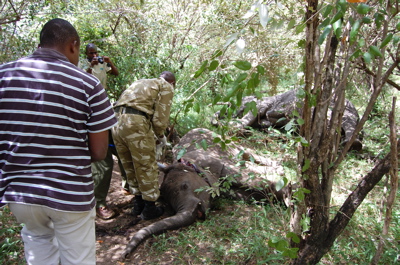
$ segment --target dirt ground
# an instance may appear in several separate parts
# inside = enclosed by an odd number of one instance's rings
[[[132,264],[143,265],[148,263],[142,258],[146,250],[142,245],[137,248],[134,253],[129,256],[129,259],[121,261],[119,259],[131,237],[135,232],[155,221],[167,217],[167,213],[158,219],[146,221],[134,217],[129,214],[129,210],[133,207],[132,200],[134,196],[124,193],[121,182],[121,177],[118,164],[115,160],[113,174],[109,192],[107,198],[107,202],[109,206],[118,212],[118,216],[109,220],[103,220],[96,217],[96,234],[97,264],[100,265],[124,265]],[[153,240],[152,238],[147,240]]]

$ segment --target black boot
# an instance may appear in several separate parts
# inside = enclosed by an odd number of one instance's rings
[[[145,202],[142,198],[142,195],[135,195],[133,202],[133,207],[131,213],[133,216],[137,216],[140,215],[145,207]]]
[[[148,201],[144,200],[145,206],[140,216],[144,220],[149,220],[154,219],[161,216],[162,215],[164,211],[162,207],[159,207],[155,206],[155,202],[151,201]]]

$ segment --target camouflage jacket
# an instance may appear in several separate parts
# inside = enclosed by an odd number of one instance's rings
[[[154,133],[158,136],[163,134],[168,125],[174,90],[173,86],[164,79],[160,77],[160,78],[138,80],[129,86],[122,94],[114,107],[123,106],[127,106],[147,113],[152,122]]]

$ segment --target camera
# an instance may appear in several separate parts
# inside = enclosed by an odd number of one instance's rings
[[[104,61],[103,57],[94,57],[97,58],[98,62],[102,64],[104,63]]]

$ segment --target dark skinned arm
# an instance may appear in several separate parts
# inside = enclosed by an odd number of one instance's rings
[[[89,148],[91,156],[92,161],[96,161],[103,160],[106,156],[108,148],[109,130],[97,133],[90,133],[88,134],[89,142]]]

